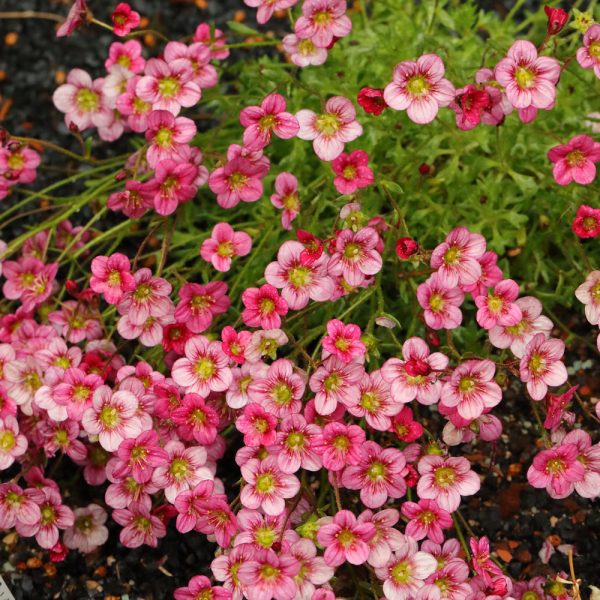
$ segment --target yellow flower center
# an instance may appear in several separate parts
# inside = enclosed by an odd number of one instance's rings
[[[422,75],[418,75],[409,79],[406,85],[406,87],[409,93],[414,96],[421,96],[425,95],[430,91],[430,87],[426,79]]]
[[[543,356],[539,354],[535,353],[531,355],[528,365],[530,371],[535,374],[539,374],[543,372],[546,366],[546,362]]]
[[[256,480],[256,489],[260,492],[264,494],[274,491],[275,487],[275,483],[272,474],[269,473],[265,473],[258,476]]]
[[[475,388],[475,382],[474,378],[470,377],[462,377],[459,382],[459,390],[464,393],[472,392]]]
[[[176,78],[172,77],[167,77],[160,80],[158,86],[159,91],[162,96],[169,98],[175,96],[179,91],[181,87],[180,83]]]
[[[309,285],[312,279],[311,275],[311,271],[306,267],[302,266],[297,266],[290,269],[288,273],[288,281],[293,285],[297,287],[303,287]]]
[[[338,532],[335,536],[338,542],[342,547],[346,547],[351,545],[355,541],[356,537],[354,533],[350,529],[344,528]]]
[[[435,470],[434,478],[437,485],[441,487],[447,487],[453,484],[456,478],[456,474],[454,469],[449,467],[441,467]]]
[[[118,410],[113,406],[104,406],[99,415],[99,419],[107,429],[111,429],[116,427],[120,421],[120,416]]]
[[[560,474],[565,470],[566,466],[565,462],[559,458],[553,458],[548,461],[545,467],[545,471],[549,474],[556,475]]]
[[[16,444],[16,440],[15,436],[12,432],[7,430],[0,433],[0,450],[4,452],[10,451]]]
[[[535,74],[532,70],[525,67],[519,66],[515,71],[515,78],[520,89],[527,89],[533,87],[535,84]]]
[[[15,153],[11,154],[8,160],[8,167],[12,170],[18,171],[22,169],[25,163],[24,158],[21,153]]]
[[[188,461],[182,458],[177,458],[172,461],[170,468],[170,472],[172,476],[176,479],[182,479],[186,477],[189,471]]]
[[[99,104],[99,98],[97,93],[89,89],[80,89],[76,94],[75,101],[79,109],[83,112],[88,112],[97,111]]]
[[[441,294],[437,293],[433,293],[430,298],[429,303],[430,310],[434,312],[438,312],[442,311],[445,305],[445,301]]]
[[[244,186],[248,180],[247,176],[240,172],[235,172],[227,177],[228,184],[231,190],[237,191],[244,187]]]
[[[198,360],[195,365],[195,372],[198,377],[205,380],[209,378],[214,374],[216,370],[216,366],[213,360],[204,357]]]
[[[367,475],[371,481],[378,481],[384,478],[386,471],[385,466],[380,463],[373,463],[367,471]]]
[[[217,247],[216,251],[219,256],[226,258],[232,257],[234,253],[233,243],[229,241],[220,242]]]
[[[403,584],[407,583],[411,579],[412,573],[412,569],[410,565],[405,562],[400,562],[394,566],[391,570],[391,575],[394,581],[399,584]]]
[[[275,402],[280,405],[285,405],[289,404],[293,397],[292,392],[290,386],[283,382],[282,382],[275,385],[272,391],[272,397]]]
[[[341,123],[340,119],[336,114],[332,113],[323,113],[316,118],[315,124],[316,128],[322,135],[327,136],[331,136],[337,132],[341,128]]]

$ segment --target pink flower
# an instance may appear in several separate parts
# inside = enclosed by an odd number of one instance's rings
[[[481,267],[479,260],[485,252],[486,245],[485,238],[478,234],[470,233],[466,227],[458,227],[450,232],[443,243],[438,245],[433,251],[430,264],[433,269],[437,269],[437,274],[440,284],[447,288],[454,288],[458,286],[467,286],[477,282],[481,275]]]
[[[56,32],[56,37],[61,37],[70,36],[75,30],[88,21],[91,16],[88,9],[86,0],[74,0],[74,1],[65,20],[61,25]]]
[[[441,58],[434,54],[424,54],[415,61],[405,61],[397,65],[394,70],[392,83],[388,84],[384,91],[384,99],[389,106],[396,110],[407,110],[408,117],[414,122],[420,124],[430,123],[436,116],[440,107],[448,106],[455,96],[455,91],[451,82],[444,78],[445,69]]]
[[[208,578],[198,574],[190,579],[187,586],[175,589],[173,593],[174,600],[196,600],[199,598],[206,598],[212,600],[231,600],[232,597],[231,592],[220,586],[212,586]]]
[[[376,576],[383,581],[383,589],[385,597],[390,600],[408,600],[416,597],[417,591],[423,586],[426,579],[437,570],[437,561],[431,554],[418,550],[417,542],[408,537],[406,543],[394,552],[385,566],[375,569]]]
[[[278,293],[276,288],[269,284],[265,284],[258,288],[247,288],[242,294],[242,301],[245,307],[242,313],[242,319],[245,324],[251,327],[260,327],[264,329],[278,329],[281,325],[281,316],[286,315],[288,311],[288,304]]]
[[[481,121],[485,111],[491,108],[492,101],[487,90],[482,90],[470,84],[460,89],[456,90],[456,96],[449,106],[456,114],[456,126],[463,130],[470,130],[477,126]]]
[[[328,322],[326,327],[328,335],[324,337],[322,341],[323,349],[329,353],[334,355],[342,361],[346,363],[352,362],[365,354],[366,348],[364,344],[361,340],[361,330],[357,325],[353,324],[346,325],[338,319],[333,319]]]
[[[495,67],[495,78],[505,89],[508,99],[515,108],[522,109],[530,108],[543,109],[550,109],[555,102],[556,92],[556,87],[561,71],[560,64],[556,59],[549,57],[538,57],[538,52],[534,44],[524,39],[513,43],[507,54]]]
[[[180,112],[181,108],[194,106],[201,98],[201,90],[196,83],[192,81],[193,73],[189,65],[182,61],[174,61],[170,64],[158,58],[153,58],[147,61],[145,68],[145,74],[138,82],[136,86],[136,94],[143,100],[151,104],[154,110],[167,110],[176,116]]]
[[[358,384],[364,375],[364,368],[359,363],[345,363],[336,356],[331,356],[324,360],[311,377],[309,382],[310,388],[316,395],[314,400],[315,408],[319,415],[327,416],[333,414],[339,403],[348,406],[358,404],[360,397]]]
[[[525,347],[536,333],[543,333],[545,337],[548,337],[553,327],[553,323],[546,317],[541,315],[542,309],[541,303],[535,298],[528,296],[516,299],[515,303],[521,309],[522,315],[521,321],[515,325],[505,327],[497,326],[492,328],[489,332],[490,342],[497,348],[510,348],[513,353],[516,357],[521,358],[525,351]]]
[[[503,572],[490,558],[490,549],[488,537],[484,536],[478,540],[475,538],[469,538],[469,544],[472,554],[471,562],[473,569],[482,579],[485,585],[489,586],[493,585],[493,581],[499,577],[503,577]]]
[[[211,237],[203,242],[200,251],[201,257],[206,261],[212,263],[215,269],[222,272],[227,272],[231,267],[231,263],[232,257],[239,256],[246,256],[250,252],[252,245],[252,239],[246,232],[235,232],[231,226],[225,222],[219,222],[212,230]]]
[[[117,304],[126,292],[130,292],[137,286],[134,277],[130,272],[130,263],[128,258],[124,255],[120,253],[115,253],[109,256],[98,256],[93,259],[91,265],[92,276],[90,280],[90,286],[93,291],[99,294],[103,294],[107,303],[112,304]]]
[[[310,265],[302,264],[301,257],[305,247],[300,242],[292,241],[286,241],[280,246],[277,257],[277,262],[270,263],[265,270],[265,278],[267,282],[277,288],[282,290],[282,296],[286,301],[291,309],[298,310],[306,306],[310,299],[317,301],[327,301],[331,296],[334,285],[332,280],[327,274],[328,257],[322,255]]]
[[[319,115],[310,110],[305,109],[298,112],[296,116],[300,125],[300,129],[297,135],[300,139],[313,141],[314,151],[321,160],[332,161],[338,157],[344,150],[344,144],[353,141],[363,133],[362,127],[356,120],[356,111],[351,101],[341,96],[334,96],[326,102],[324,112]],[[319,2],[338,2],[338,0],[308,0],[304,4]],[[344,0],[339,1],[345,5]]]
[[[600,235],[600,210],[584,204],[581,204],[578,209],[572,224],[572,230],[577,236],[583,239],[590,238],[594,238]]]
[[[82,417],[82,426],[88,434],[98,435],[100,445],[105,449],[111,452],[115,452],[124,439],[137,437],[142,431],[142,423],[137,415],[138,405],[138,400],[134,394],[125,390],[121,390],[114,392],[107,385],[102,385],[94,391],[91,407],[86,409]]]
[[[107,201],[107,207],[114,211],[122,211],[124,215],[128,216],[129,218],[136,219],[140,217],[149,209],[154,207],[154,193],[148,191],[144,184],[135,180],[128,180],[126,183],[126,189],[121,191],[115,192],[110,195]]]
[[[171,112],[164,110],[153,110],[148,116],[148,127],[145,133],[146,140],[150,142],[146,155],[147,162],[151,168],[155,168],[160,161],[167,159],[173,159],[177,160],[179,148],[185,144],[192,140],[197,131],[195,123],[190,119],[186,117],[175,117]]]
[[[250,331],[243,331],[237,332],[230,326],[225,326],[221,332],[221,338],[222,342],[221,347],[223,351],[232,360],[239,364],[243,364],[245,361],[244,353],[251,336]]]
[[[232,380],[231,371],[228,366],[228,358],[221,348],[221,344],[217,341],[209,341],[205,336],[194,336],[185,344],[185,357],[177,360],[173,365],[171,375],[175,382],[185,388],[187,393],[194,393],[206,397],[211,391],[218,392],[227,390]]]
[[[464,293],[458,288],[449,288],[442,283],[438,273],[433,273],[426,282],[418,286],[417,291],[417,298],[420,305],[424,310],[424,316],[426,325],[433,329],[455,329],[462,323],[462,313],[459,307],[464,302]]]
[[[125,117],[127,117],[127,124],[133,131],[141,133],[145,131],[148,125],[148,117],[152,110],[152,103],[142,100],[137,91],[137,85],[142,76],[136,75],[127,81],[126,87],[125,91],[118,96],[116,102],[116,109]]]
[[[100,78],[93,81],[88,73],[80,69],[72,69],[67,76],[66,83],[58,87],[53,94],[53,102],[56,108],[65,114],[65,122],[68,126],[75,125],[80,131],[92,126],[101,127],[109,125],[113,118],[112,110],[108,106],[102,90],[104,81]]]
[[[585,69],[593,69],[597,78],[600,78],[600,53],[597,48],[600,48],[600,24],[592,24],[586,31],[583,38],[583,47],[579,48],[576,54],[577,60],[581,67]]]
[[[562,444],[550,449],[543,450],[534,457],[532,465],[528,469],[527,476],[528,482],[535,488],[545,488],[550,496],[557,499],[569,496],[573,491],[575,482],[583,480],[585,475],[585,467],[578,459],[578,447],[571,443]]]
[[[0,529],[12,529],[19,522],[27,525],[31,525],[39,522],[41,517],[39,505],[42,501],[43,496],[38,489],[29,488],[24,490],[15,483],[8,482],[0,484]]]
[[[334,185],[337,191],[341,194],[352,194],[358,189],[366,187],[374,182],[374,176],[372,171],[368,166],[368,154],[362,150],[355,150],[347,154],[341,153],[336,159],[332,161],[332,168],[336,176],[334,179]]]
[[[156,467],[152,477],[152,483],[160,488],[164,489],[165,497],[169,502],[174,503],[176,498],[181,492],[192,489],[203,480],[213,480],[212,471],[206,466],[207,456],[206,449],[202,446],[185,447],[182,442],[171,440],[165,445],[164,449],[168,456],[166,464]]]
[[[315,441],[315,451],[322,456],[323,464],[328,470],[338,471],[349,465],[358,465],[361,459],[361,454],[360,450],[366,439],[365,431],[357,425],[348,425],[338,422],[331,422],[324,426],[321,436]]]
[[[21,456],[26,452],[28,445],[27,437],[19,432],[19,426],[17,421],[12,415],[7,415],[2,419],[0,419],[0,471],[7,469],[14,463],[15,459]]]
[[[358,104],[368,113],[379,116],[388,106],[384,98],[384,90],[379,88],[366,87],[361,88],[358,94],[357,99]]]
[[[32,183],[36,178],[36,170],[42,160],[38,153],[24,145],[11,143],[4,147],[0,147],[0,172],[6,180],[9,180],[12,185],[18,182],[23,183]]]
[[[391,425],[391,418],[400,411],[401,405],[392,399],[390,391],[390,385],[382,378],[380,370],[375,370],[369,374],[365,374],[358,383],[359,391],[359,397],[356,403],[348,405],[348,412],[357,417],[364,417],[369,426],[378,431],[387,431]]]
[[[369,548],[368,543],[376,533],[376,527],[370,522],[358,523],[354,514],[347,510],[341,510],[336,514],[331,522],[320,527],[317,532],[317,539],[320,544],[325,547],[324,559],[328,566],[335,567],[347,562],[354,565],[364,564],[369,556]]]
[[[277,435],[276,430],[277,422],[277,418],[273,415],[265,410],[260,404],[252,403],[245,406],[242,415],[238,416],[235,423],[237,429],[244,434],[244,443],[246,446],[257,447],[262,445],[266,446],[271,445],[275,442]]]
[[[264,378],[253,379],[248,388],[248,394],[251,400],[260,404],[269,412],[280,418],[288,416],[295,413],[299,413],[302,405],[301,401],[305,388],[305,377],[294,371],[294,364],[288,359],[278,359],[270,365]]]
[[[369,508],[379,508],[390,498],[396,499],[402,497],[406,491],[406,485],[402,475],[406,462],[403,452],[394,448],[388,448],[384,449],[375,442],[367,440],[361,447],[360,459],[358,464],[348,466],[344,469],[341,480],[344,487],[354,490],[360,490],[360,498],[362,503]]]
[[[166,528],[164,523],[157,517],[151,514],[151,502],[148,498],[147,502],[132,503],[127,508],[117,509],[112,512],[112,519],[124,527],[118,536],[121,542],[126,548],[137,548],[144,544],[154,548],[158,545],[158,539],[166,536]]]
[[[107,513],[102,507],[96,504],[90,504],[86,507],[78,508],[74,510],[74,524],[64,532],[63,539],[66,546],[72,549],[76,549],[85,554],[92,552],[107,541],[108,537],[108,530],[105,525],[107,518]]]
[[[115,34],[122,37],[128,35],[131,31],[140,25],[140,14],[133,10],[129,4],[125,3],[119,3],[116,7],[111,16],[111,19],[113,23],[113,30]]]
[[[244,146],[251,151],[261,150],[269,144],[272,132],[282,139],[289,139],[295,137],[299,130],[299,125],[296,117],[286,111],[286,102],[283,96],[279,94],[270,94],[264,98],[260,106],[250,106],[240,110],[240,122],[245,128],[243,139]],[[267,4],[273,5],[272,0],[266,0]],[[247,3],[254,0],[245,0]],[[291,0],[282,0],[286,3]]]
[[[299,67],[305,67],[311,65],[321,65],[326,61],[328,53],[326,48],[320,48],[315,45],[311,39],[302,39],[294,34],[289,34],[283,37],[282,43],[284,50],[290,57],[292,63]]]
[[[301,39],[310,39],[317,48],[328,48],[335,38],[342,38],[348,35],[352,28],[352,24],[346,13],[347,6],[345,0],[305,0],[302,6],[302,16],[298,18],[294,27],[296,36]]]
[[[439,507],[451,513],[458,508],[462,496],[469,496],[478,492],[480,488],[480,480],[476,473],[470,470],[470,463],[465,457],[445,457],[434,455],[426,455],[420,459],[417,467],[420,477],[417,486],[417,492],[420,498],[436,500]]]
[[[277,463],[282,472],[289,474],[295,473],[301,468],[311,471],[317,471],[323,466],[320,457],[315,451],[314,443],[321,430],[316,424],[307,424],[306,420],[301,414],[294,414],[282,419],[277,436]]]
[[[211,51],[211,59],[216,59],[221,60],[225,59],[229,56],[230,52],[228,48],[222,48],[227,43],[223,33],[220,29],[213,27],[206,23],[200,23],[197,27],[194,34],[193,41],[201,43],[208,47]]]
[[[296,596],[297,586],[293,578],[299,573],[300,565],[292,555],[284,553],[278,555],[271,549],[253,554],[252,559],[242,562],[237,571],[237,578],[243,586],[244,594],[249,600],[265,600],[273,598],[277,600],[293,600]]]
[[[495,363],[490,360],[467,360],[458,366],[452,373],[450,377],[444,384],[441,391],[441,401],[444,406],[455,407],[461,417],[468,420],[474,420],[490,409],[499,404],[502,399],[501,389],[494,379],[495,371]]]
[[[219,417],[216,411],[210,406],[206,404],[204,399],[196,394],[185,394],[182,400],[182,405],[173,411],[171,417],[181,439],[187,441],[195,441],[200,444],[208,446],[213,443],[217,435],[217,427],[219,424]]]
[[[600,494],[600,444],[596,444],[592,445],[592,441],[590,435],[581,429],[575,429],[567,434],[563,439],[561,444],[574,444],[578,450],[578,461],[584,466],[585,472],[584,476],[581,480],[575,481],[574,487],[578,494],[585,498],[597,498]]]
[[[403,360],[396,358],[390,358],[384,363],[381,369],[382,376],[391,386],[392,397],[396,402],[407,403],[415,399],[420,403],[426,405],[435,404],[439,399],[442,385],[439,379],[440,373],[448,367],[448,358],[444,354],[435,352],[431,354],[427,345],[421,338],[411,337],[405,341],[402,347]]]
[[[118,312],[122,315],[126,315],[131,323],[135,325],[143,325],[149,317],[159,318],[171,314],[173,305],[169,297],[172,287],[165,279],[153,276],[149,268],[143,268],[136,271],[134,275],[135,287],[132,291],[125,293],[117,305]]]
[[[416,600],[429,600],[433,598],[437,599],[452,600],[464,600],[472,595],[473,591],[471,587],[467,582],[469,575],[469,569],[466,563],[460,559],[451,559],[427,578],[425,585],[419,588],[415,597]]]
[[[168,456],[164,449],[159,446],[159,439],[158,435],[155,431],[151,430],[142,433],[135,438],[126,439],[121,442],[117,450],[117,455],[121,462],[121,466],[112,473],[116,477],[124,477],[130,474],[137,483],[147,483],[152,477],[153,472],[156,467],[163,466],[168,461]]]
[[[45,264],[34,257],[20,257],[17,261],[4,261],[3,266],[3,273],[6,280],[3,286],[2,291],[5,297],[12,300],[19,299],[25,311],[31,311],[49,297],[52,292],[53,284],[58,268],[58,263]]]
[[[224,208],[234,208],[240,201],[247,202],[254,202],[260,199],[263,193],[262,179],[264,172],[263,167],[258,163],[254,163],[241,156],[229,160],[225,165],[214,170],[210,175],[208,181],[209,188],[217,195],[217,203]]]
[[[419,438],[423,433],[424,430],[422,425],[418,422],[414,420],[412,411],[409,406],[404,406],[399,413],[393,416],[390,426],[389,431],[393,432],[402,441],[408,443],[412,442]]]
[[[520,379],[524,382],[532,399],[541,401],[547,393],[548,386],[554,387],[562,385],[566,381],[568,376],[566,368],[561,359],[565,350],[564,342],[558,339],[548,338],[542,333],[537,333],[526,346],[524,354],[520,362]]]
[[[246,483],[241,490],[240,500],[243,506],[252,509],[261,508],[268,515],[277,516],[285,510],[285,500],[294,497],[300,489],[300,481],[293,475],[284,473],[279,469],[276,457],[269,456],[263,460],[251,459],[241,466],[242,476]]]
[[[486,295],[480,295],[475,297],[475,303],[478,307],[477,316],[477,321],[480,326],[488,330],[498,325],[507,327],[517,325],[522,319],[522,312],[518,305],[514,302],[517,298],[519,293],[519,287],[517,283],[510,279],[500,281],[494,288],[494,292]]]
[[[16,521],[16,529],[18,534],[25,537],[35,536],[36,541],[42,549],[51,549],[59,540],[59,529],[66,529],[72,526],[74,522],[74,516],[72,510],[68,507],[62,504],[62,499],[58,491],[51,487],[42,487],[40,491],[42,495],[39,502],[39,507],[40,513],[39,520],[34,523],[25,523],[21,521]]]
[[[600,320],[600,270],[595,270],[588,274],[585,281],[576,289],[575,294],[578,300],[584,304],[585,308],[585,314],[588,321],[593,325],[599,324]]]
[[[198,167],[186,162],[180,162],[170,159],[160,160],[156,166],[153,178],[143,184],[142,193],[152,199],[154,207],[158,214],[165,216],[173,213],[179,205],[192,199],[196,193],[197,189],[195,182],[198,172]]]
[[[453,523],[451,515],[449,512],[439,507],[437,503],[434,499],[421,499],[417,503],[405,501],[401,507],[401,513],[411,520],[406,524],[405,534],[417,540],[428,538],[433,542],[439,544],[443,543],[444,537],[442,530],[452,527]]]
[[[142,56],[142,46],[140,42],[136,40],[129,40],[125,42],[113,42],[110,46],[108,56],[104,64],[108,72],[113,65],[118,64],[133,73],[139,73],[144,70],[145,60]]]
[[[300,201],[298,195],[298,183],[297,179],[293,174],[286,172],[282,172],[275,178],[275,194],[271,195],[271,202],[276,208],[283,209],[281,220],[283,228],[287,230],[291,230],[291,223],[300,212]]]
[[[543,424],[546,429],[554,430],[560,425],[563,420],[568,421],[570,418],[575,419],[575,414],[565,412],[566,406],[570,403],[576,392],[579,386],[580,385],[575,385],[562,394],[557,395],[550,393],[547,394],[546,399],[546,418]]]
[[[376,230],[371,227],[364,227],[355,233],[350,229],[344,229],[338,232],[335,241],[335,249],[330,259],[328,268],[329,273],[337,276],[342,275],[344,279],[349,285],[354,287],[362,284],[368,276],[374,275],[382,269],[382,258],[377,249],[380,239]]]
[[[187,328],[194,333],[200,333],[209,328],[214,317],[227,311],[231,303],[227,293],[227,283],[220,281],[215,281],[204,285],[189,283],[182,286],[179,291],[180,301],[175,311],[175,319],[186,324]]]
[[[553,147],[548,153],[548,159],[554,163],[553,174],[557,183],[562,186],[567,185],[573,181],[583,185],[592,183],[596,176],[596,168],[595,163],[600,161],[600,143],[594,141],[589,135],[577,135],[570,139],[567,144]]]
[[[471,293],[475,299],[479,295],[487,295],[488,288],[496,286],[503,278],[502,270],[497,265],[498,255],[492,251],[487,251],[478,259],[481,269],[481,274],[477,282],[473,284],[461,286],[462,291]]]

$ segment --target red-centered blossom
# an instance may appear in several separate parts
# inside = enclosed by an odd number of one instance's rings
[[[311,65],[321,65],[326,61],[328,53],[326,48],[318,48],[311,39],[302,39],[294,34],[289,34],[283,37],[282,44],[284,49],[289,56],[293,64],[299,67],[305,67]]]
[[[245,406],[242,414],[236,419],[235,424],[237,429],[244,434],[244,445],[254,447],[273,445],[277,436],[276,428],[277,422],[277,418],[273,415],[265,410],[260,404],[252,403]]]
[[[220,281],[215,281],[203,285],[194,283],[189,283],[182,286],[179,291],[180,300],[175,311],[175,319],[179,322],[184,323],[187,328],[194,333],[200,333],[209,328],[214,317],[225,312],[229,309],[231,302],[227,294],[227,283]]]
[[[300,212],[301,207],[298,192],[298,183],[297,179],[293,174],[286,172],[282,172],[275,178],[275,194],[271,195],[271,202],[277,209],[283,209],[281,220],[283,228],[287,230],[291,229],[291,223],[297,216]]]
[[[417,421],[414,420],[412,411],[409,406],[404,406],[397,414],[392,417],[389,431],[393,432],[401,441],[408,443],[415,441],[422,435],[424,430],[422,425]]]
[[[417,289],[417,298],[419,303],[424,310],[424,316],[427,326],[433,329],[454,329],[460,325],[462,321],[462,313],[460,307],[464,300],[464,293],[458,288],[448,288],[442,281],[438,273],[433,273],[425,283],[419,285]]]
[[[592,183],[596,176],[596,167],[595,163],[600,162],[600,143],[593,140],[589,135],[577,135],[569,140],[567,144],[556,146],[550,149],[547,156],[553,164],[553,175],[556,182],[563,187],[573,181],[583,185]]]
[[[332,168],[336,176],[334,179],[334,185],[337,191],[341,194],[352,194],[357,190],[371,185],[374,181],[374,176],[372,171],[368,166],[368,154],[362,150],[354,150],[348,154],[342,153],[336,159],[332,161]]]
[[[398,257],[403,260],[407,260],[414,254],[418,251],[419,247],[417,242],[411,238],[404,237],[399,239],[396,243],[396,253]]]
[[[455,96],[455,91],[451,82],[444,78],[445,69],[441,58],[434,54],[424,54],[415,61],[405,61],[397,65],[394,70],[392,82],[385,87],[384,94],[384,99],[393,110],[406,110],[409,118],[417,124],[428,124],[436,117],[440,107],[448,106]]]
[[[325,301],[330,299],[334,288],[333,280],[327,275],[327,265],[330,259],[323,254],[309,265],[302,263],[301,258],[305,249],[301,242],[291,241],[285,241],[279,249],[276,262],[269,263],[265,270],[265,278],[267,282],[277,288],[282,290],[281,295],[287,302],[290,309],[298,310],[306,306],[311,299],[315,301]]]
[[[139,26],[141,21],[139,13],[133,10],[128,3],[119,3],[115,8],[111,15],[111,19],[113,24],[113,30],[115,34],[121,37],[128,35],[131,31]]]
[[[520,379],[524,382],[532,399],[537,400],[543,400],[549,387],[561,386],[568,378],[567,369],[561,359],[565,350],[565,343],[561,340],[552,338],[548,339],[543,333],[537,333],[526,346],[524,354],[520,362]]]
[[[354,565],[359,565],[365,563],[370,553],[368,543],[374,536],[376,532],[375,526],[370,522],[358,522],[356,516],[348,510],[342,510],[337,512],[330,523],[320,526],[317,532],[317,540],[325,549],[324,559],[328,566],[336,567],[346,562]]]
[[[359,464],[347,466],[342,473],[341,482],[344,487],[354,490],[360,490],[360,498],[362,503],[369,508],[379,508],[390,498],[396,499],[402,497],[406,491],[406,484],[401,475],[406,463],[405,457],[400,450],[393,448],[382,449],[376,442],[367,441],[361,446]]]
[[[534,44],[526,40],[520,40],[513,43],[507,54],[495,67],[495,78],[505,89],[507,98],[516,109],[548,109],[553,106],[556,96],[556,87],[561,71],[560,63],[554,58],[545,56],[539,57],[538,52]]]
[[[230,270],[232,258],[238,256],[245,256],[250,253],[252,245],[252,239],[246,232],[235,232],[233,228],[226,222],[221,222],[214,227],[211,233],[211,237],[204,241],[200,249],[200,255],[206,261],[211,263],[217,271],[226,272]]]
[[[541,451],[534,457],[532,465],[528,469],[527,476],[528,482],[535,488],[545,488],[550,496],[557,499],[564,498],[572,493],[575,482],[583,481],[585,474],[585,467],[578,459],[579,452],[577,445],[570,443],[563,444]]]
[[[600,209],[583,204],[579,206],[575,217],[572,224],[572,230],[577,236],[583,239],[590,238],[594,238],[600,235]]]
[[[444,354],[436,352],[431,354],[427,345],[421,338],[411,337],[404,342],[402,349],[403,360],[396,358],[390,358],[383,365],[381,369],[382,376],[391,386],[392,397],[396,402],[407,403],[415,399],[420,403],[426,405],[435,404],[439,399],[442,385],[438,378],[448,365],[448,359]]]
[[[436,500],[440,508],[452,513],[460,506],[461,496],[469,496],[477,493],[481,486],[479,478],[475,472],[471,471],[471,465],[465,457],[446,457],[434,455],[427,455],[420,459],[417,466],[420,476],[417,486],[417,492],[420,498]]]
[[[231,370],[228,366],[228,356],[222,351],[220,341],[209,341],[206,337],[198,335],[189,339],[185,346],[185,357],[178,359],[173,365],[171,375],[174,381],[185,389],[187,393],[192,393],[207,397],[211,391],[222,392],[228,388],[232,380]]]
[[[482,90],[471,84],[456,90],[456,98],[448,105],[456,114],[456,123],[457,127],[463,130],[470,130],[477,126],[482,120],[484,112],[490,108],[492,103],[489,93],[484,89]]]
[[[555,35],[561,31],[568,20],[568,13],[560,8],[553,8],[547,5],[544,6],[544,11],[547,17],[547,35]]]
[[[333,42],[334,37],[343,38],[349,34],[352,28],[352,22],[346,14],[347,6],[345,0],[305,0],[302,6],[302,15],[296,22],[294,28],[296,36],[301,39],[310,39],[317,48],[326,48]]]
[[[260,327],[264,329],[278,329],[281,325],[281,316],[286,315],[288,311],[288,305],[284,298],[281,297],[275,287],[269,284],[265,284],[258,288],[248,287],[242,294],[242,301],[245,307],[242,313],[242,320],[247,326],[254,327]]]
[[[600,322],[600,270],[594,270],[587,275],[586,280],[575,290],[575,295],[580,302],[584,304],[585,308],[585,314],[588,321],[593,325],[598,325]]]
[[[593,69],[594,72],[597,78],[600,78],[600,24],[592,24],[585,32],[583,40],[583,47],[579,48],[576,55],[579,65],[585,69]]]
[[[480,295],[475,297],[475,303],[478,308],[476,319],[479,325],[485,329],[491,329],[496,326],[502,326],[507,327],[517,325],[522,319],[522,313],[520,307],[515,302],[519,294],[519,287],[517,283],[510,279],[505,279],[496,284],[493,290],[488,292],[487,295]]]
[[[363,133],[363,129],[356,119],[356,111],[351,101],[341,96],[334,96],[327,101],[323,112],[317,115],[313,110],[304,109],[295,114],[300,125],[300,129],[297,135],[300,139],[313,141],[313,147],[316,154],[320,159],[329,162],[334,160],[343,152],[345,143],[353,141]]]
[[[365,112],[378,116],[388,107],[387,103],[384,98],[384,90],[380,88],[372,88],[367,86],[362,88],[359,92],[357,98],[358,104],[362,107]]]
[[[241,125],[246,128],[243,135],[243,144],[250,151],[262,150],[270,143],[272,133],[282,139],[289,139],[295,137],[299,130],[299,125],[295,116],[286,111],[286,102],[283,96],[277,93],[266,96],[259,106],[250,106],[241,110],[239,117]]]

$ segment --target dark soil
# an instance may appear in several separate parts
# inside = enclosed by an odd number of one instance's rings
[[[561,501],[553,500],[544,491],[531,488],[526,482],[526,471],[536,450],[537,432],[526,397],[513,389],[507,389],[504,401],[494,413],[503,418],[505,434],[493,448],[486,444],[465,450],[484,480],[481,492],[464,505],[461,511],[476,535],[487,535],[509,573],[517,579],[568,570],[567,556],[559,550],[573,544],[575,572],[585,585],[598,582],[597,565],[600,558],[600,514],[595,504],[576,495]],[[125,549],[118,541],[119,526],[109,521],[110,537],[106,546],[86,557],[72,551],[64,562],[51,563],[47,552],[41,552],[28,540],[9,533],[0,540],[0,571],[17,600],[80,600],[89,599],[158,600],[172,597],[173,589],[186,583],[195,574],[208,574],[214,548],[201,534],[178,535],[172,523],[158,548]],[[42,20],[0,20],[0,125],[15,134],[43,138],[64,145],[72,142],[59,113],[52,105],[51,97],[61,73],[77,66],[99,76],[107,48],[114,39],[111,35],[95,28],[61,40],[54,39],[54,22]],[[239,9],[246,12],[248,25],[255,26],[252,10],[246,8],[240,0],[208,0],[206,10],[197,9],[193,0],[134,0],[134,8],[151,19],[150,26],[175,38],[192,34],[197,24],[205,20],[222,27]],[[33,10],[66,13],[69,2],[54,0],[0,0],[0,10]],[[590,369],[574,374],[572,382],[581,384],[580,393],[585,403],[600,394],[600,378]],[[83,505],[93,500],[102,503],[105,487],[85,489],[83,482],[67,503]],[[570,348],[569,364],[598,358],[587,345],[579,344]],[[223,463],[220,475],[226,480],[236,478],[232,447]],[[53,179],[53,166],[61,160],[44,153],[45,170],[40,173],[41,183]],[[537,556],[545,539],[559,549],[545,566]],[[98,18],[106,20],[114,2],[89,1]],[[17,33],[16,43],[6,45],[7,33]]]

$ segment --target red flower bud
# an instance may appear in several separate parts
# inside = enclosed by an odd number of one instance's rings
[[[568,16],[567,12],[562,9],[558,8],[552,8],[546,5],[544,6],[544,10],[547,16],[547,31],[548,35],[555,35],[561,31],[568,20]]]
[[[59,541],[51,548],[49,557],[52,562],[59,562],[63,561],[66,557],[69,551],[67,547],[63,543]]]
[[[388,106],[383,96],[383,89],[367,87],[363,87],[360,91],[357,98],[358,104],[368,113],[376,115],[380,115],[385,109]]]
[[[407,237],[403,237],[398,240],[396,244],[396,253],[399,258],[405,260],[409,258],[418,250],[418,246],[417,242],[412,239]]]
[[[431,166],[425,163],[422,163],[419,167],[418,169],[420,174],[424,176],[429,174],[431,171]]]

